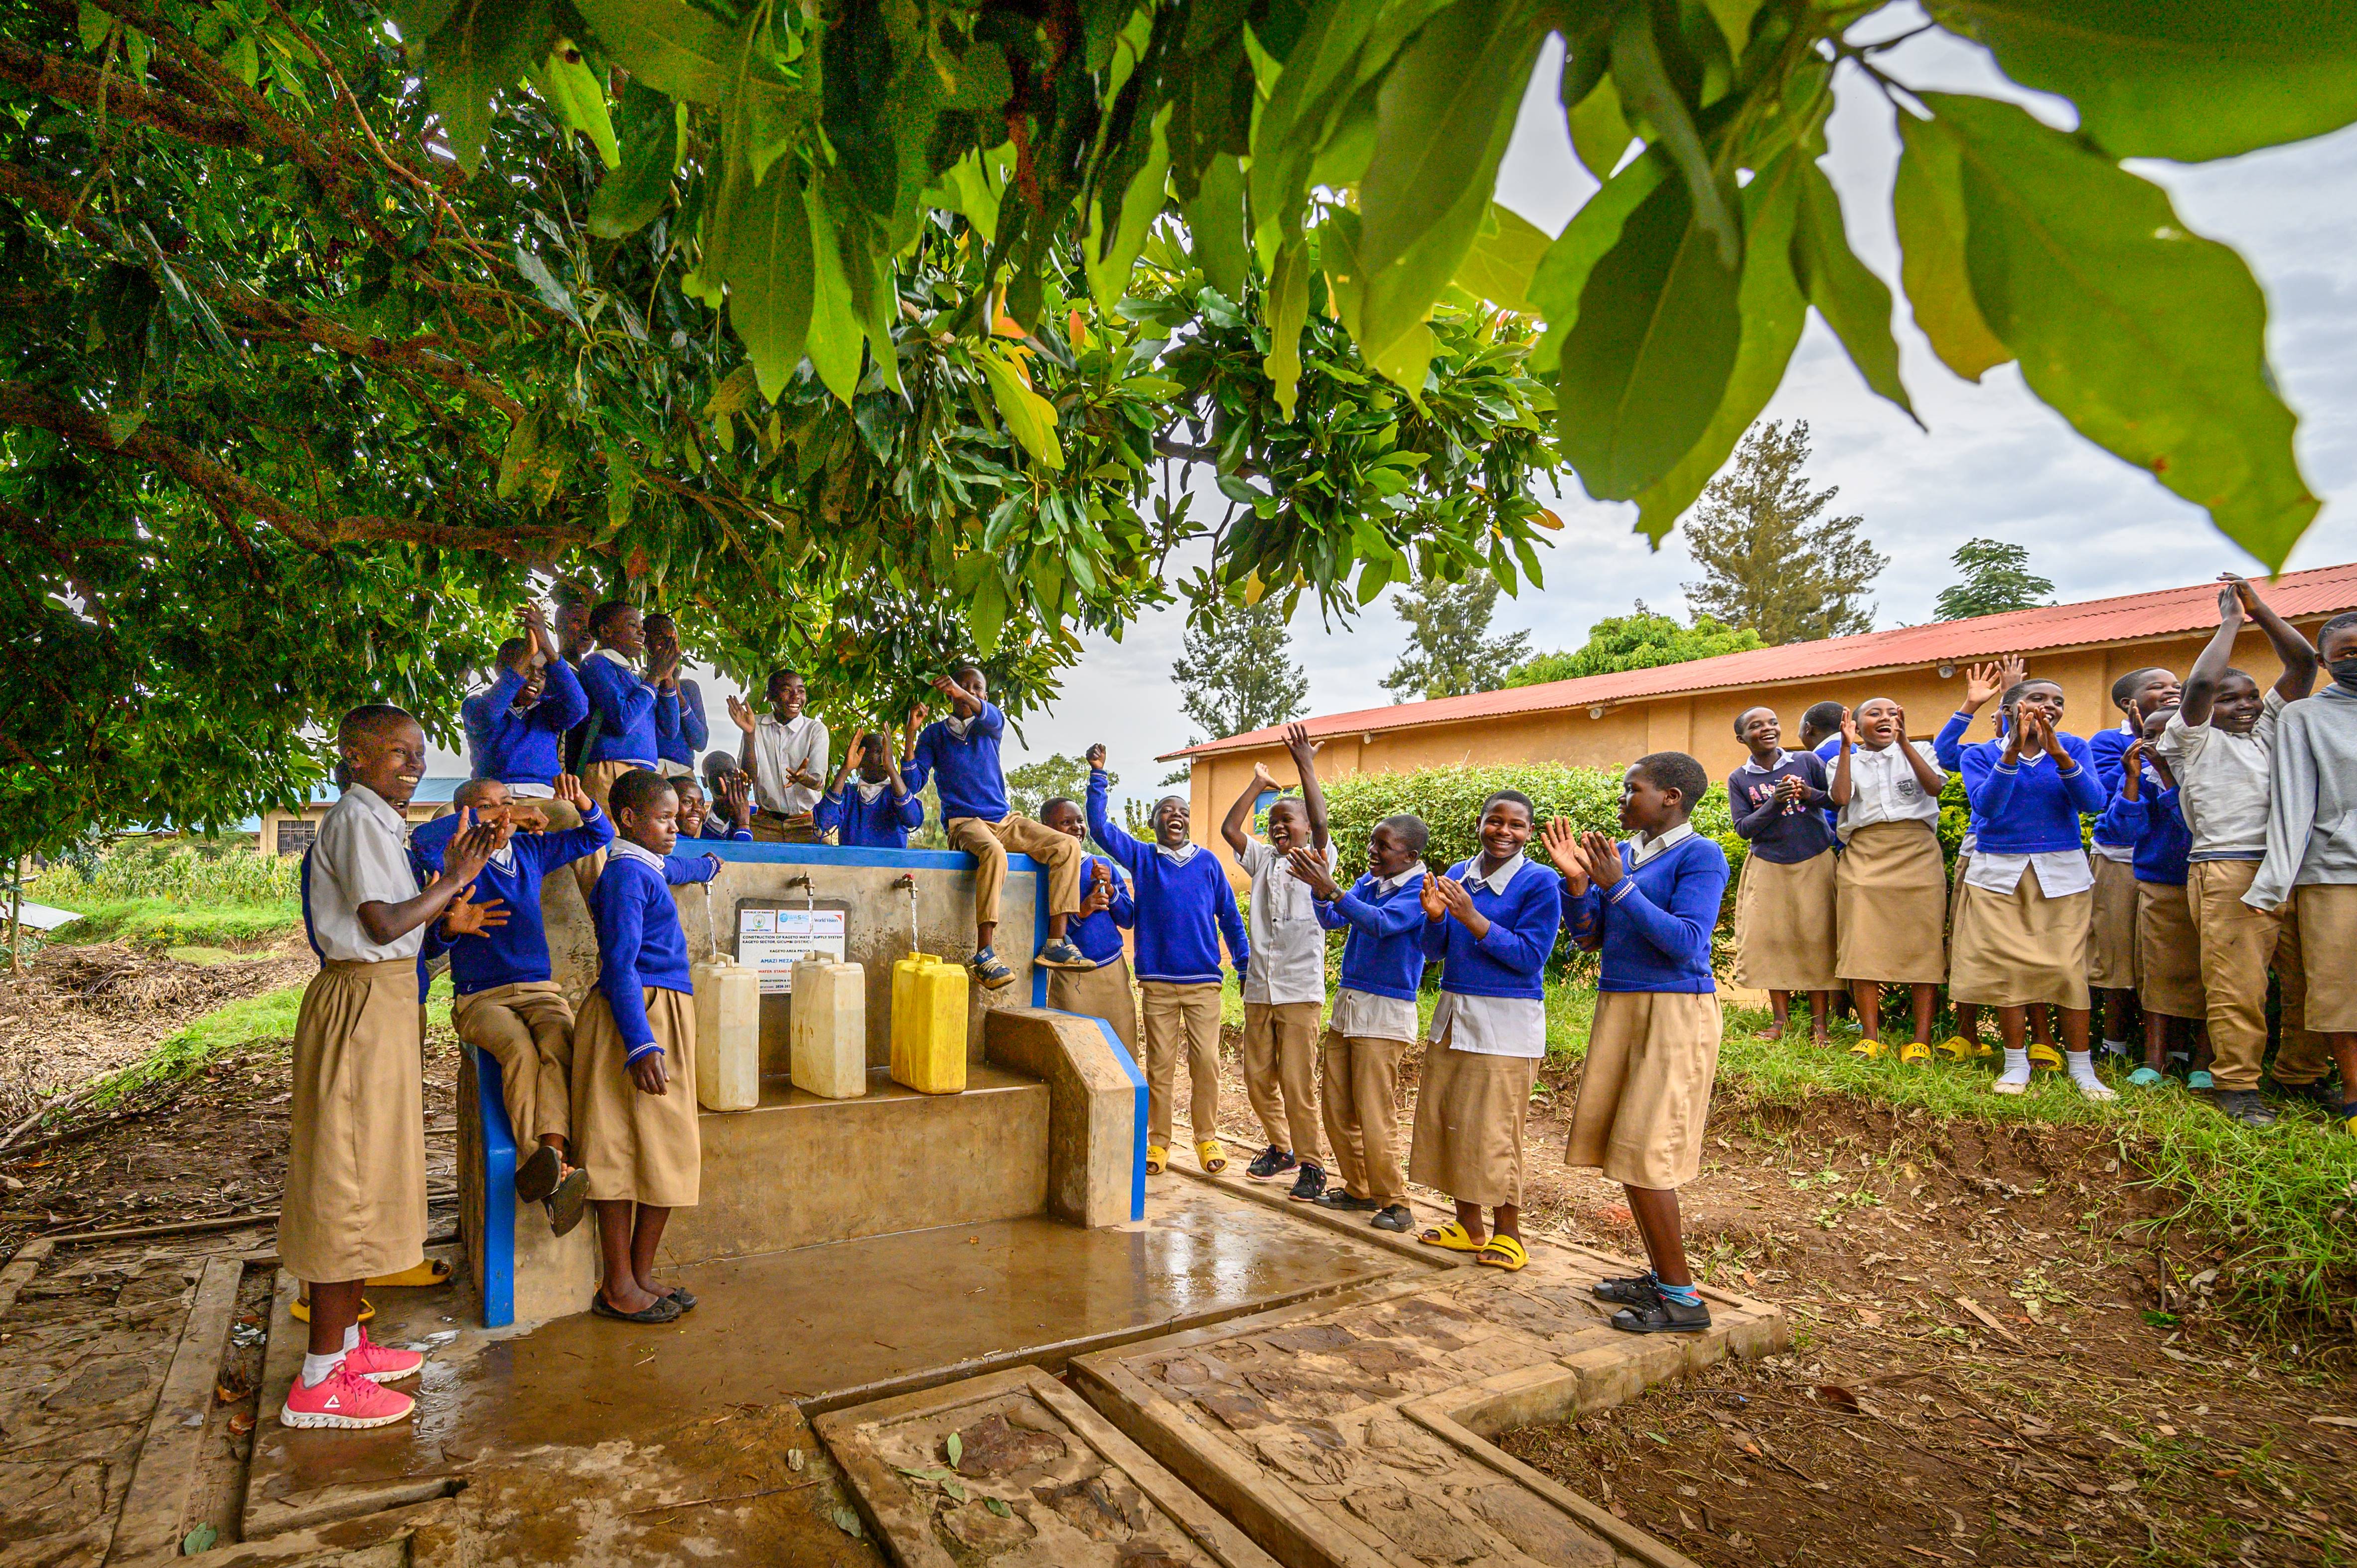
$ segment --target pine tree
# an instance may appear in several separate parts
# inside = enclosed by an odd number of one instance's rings
[[[1252,607],[1220,605],[1188,626],[1181,656],[1172,666],[1173,680],[1180,687],[1182,712],[1211,738],[1223,738],[1282,724],[1299,715],[1306,707],[1308,683],[1305,671],[1293,656],[1290,636],[1279,600],[1266,596]]]
[[[1745,437],[1732,467],[1710,484],[1686,528],[1688,549],[1706,573],[1703,582],[1684,585],[1693,613],[1756,630],[1769,644],[1782,644],[1872,630],[1875,607],[1858,603],[1889,560],[1857,533],[1862,516],[1822,517],[1838,488],[1812,492],[1801,470],[1810,453],[1807,422],[1795,421],[1788,435],[1777,422],[1756,426]]]
[[[2026,609],[2053,603],[2054,583],[2029,572],[2027,547],[1995,540],[1975,538],[1960,546],[1952,556],[1952,564],[1961,573],[1961,580],[1940,592],[1934,603],[1934,620],[1947,621]]]
[[[1430,700],[1500,689],[1513,668],[1527,657],[1528,631],[1493,639],[1488,635],[1501,587],[1495,576],[1479,570],[1460,583],[1450,583],[1420,577],[1400,595],[1394,606],[1410,632],[1409,646],[1382,683],[1397,703],[1413,699]]]

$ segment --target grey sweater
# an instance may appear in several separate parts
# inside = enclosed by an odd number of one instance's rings
[[[2295,886],[2319,884],[2357,884],[2357,697],[2335,685],[2282,709],[2272,757],[2272,799],[2265,859],[2243,901],[2255,908],[2273,910],[2290,901]]]

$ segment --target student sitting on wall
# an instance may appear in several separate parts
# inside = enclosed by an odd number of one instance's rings
[[[1125,875],[1112,860],[1089,855],[1083,860],[1081,872],[1084,893],[1081,909],[1067,929],[1073,943],[1096,966],[1089,971],[1050,970],[1045,1003],[1049,1008],[1105,1019],[1134,1060],[1142,1060],[1138,1047],[1138,1006],[1122,932],[1135,927],[1135,903]],[[1046,826],[1077,841],[1084,840],[1087,818],[1079,802],[1055,796],[1042,803],[1039,821]]]
[[[677,690],[660,687],[640,671],[645,645],[641,612],[624,602],[608,600],[593,610],[587,626],[597,645],[580,663],[580,682],[591,703],[595,732],[585,751],[581,776],[586,793],[604,805],[613,781],[628,771],[656,768],[658,732],[666,723],[676,725]]]
[[[720,776],[716,801],[708,798],[702,785],[691,779],[675,778],[672,780],[680,797],[679,836],[703,842],[753,842],[750,822],[749,782],[743,774],[725,770]]]
[[[696,757],[708,743],[708,725],[698,683],[678,674],[684,656],[673,617],[663,614],[645,616],[643,622],[649,674],[659,693],[668,690],[676,700],[668,708],[659,708],[657,743],[659,770],[667,777],[694,779]]]
[[[472,776],[500,780],[518,798],[545,800],[554,796],[565,732],[587,718],[590,705],[573,670],[558,654],[555,641],[537,604],[527,604],[518,614],[527,635],[502,643],[498,655],[499,676],[490,691],[468,697],[461,705],[462,724],[468,736]]]
[[[910,832],[923,823],[923,800],[910,789],[901,768],[894,766],[887,734],[861,729],[854,733],[845,761],[814,810],[813,820],[821,832],[833,832],[839,846],[906,850]],[[912,725],[907,739],[912,746],[915,737]]]

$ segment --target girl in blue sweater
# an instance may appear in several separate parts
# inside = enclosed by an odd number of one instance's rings
[[[1619,817],[1634,836],[1620,845],[1599,832],[1577,838],[1564,818],[1549,822],[1545,849],[1565,875],[1573,940],[1602,956],[1598,1000],[1566,1154],[1566,1165],[1592,1167],[1623,1186],[1652,1264],[1646,1275],[1609,1279],[1595,1286],[1597,1295],[1623,1305],[1611,1326],[1636,1333],[1700,1331],[1711,1322],[1684,1256],[1677,1189],[1695,1176],[1723,1027],[1711,964],[1711,941],[1730,870],[1717,843],[1696,833],[1687,819],[1709,782],[1700,763],[1685,753],[1667,752],[1648,755],[1627,769]]]
[[[1166,1167],[1173,1122],[1173,1082],[1182,1046],[1189,1060],[1191,1092],[1189,1115],[1200,1169],[1214,1174],[1225,1168],[1224,1149],[1218,1137],[1218,1059],[1222,1007],[1220,946],[1222,939],[1240,982],[1249,969],[1248,941],[1233,890],[1219,860],[1189,838],[1189,808],[1180,796],[1165,797],[1152,810],[1153,842],[1140,841],[1109,820],[1105,748],[1100,743],[1085,754],[1092,770],[1085,804],[1091,834],[1134,881],[1135,956],[1142,996],[1149,1098],[1146,1170],[1157,1175]]]
[[[695,1020],[687,944],[671,886],[712,881],[721,867],[716,856],[676,857],[678,796],[670,782],[643,768],[621,775],[611,786],[611,813],[618,833],[590,902],[598,939],[600,971],[576,1030],[572,1093],[575,1143],[598,1222],[604,1281],[590,1307],[597,1315],[645,1324],[670,1323],[695,1304],[687,1291],[653,1283],[652,1264],[672,1208],[695,1206],[700,1197],[700,1138],[694,1085]]]
[[[922,800],[912,791],[902,770],[892,766],[888,738],[882,731],[856,731],[839,770],[813,810],[813,824],[822,832],[834,832],[838,846],[907,849],[909,832],[923,822]]]
[[[1443,961],[1442,995],[1430,1025],[1413,1134],[1408,1177],[1453,1196],[1457,1218],[1418,1238],[1427,1244],[1474,1254],[1478,1263],[1515,1272],[1528,1262],[1518,1224],[1523,1174],[1523,1137],[1529,1094],[1546,1047],[1541,972],[1562,924],[1562,883],[1523,854],[1534,827],[1533,803],[1520,792],[1501,789],[1483,803],[1477,830],[1481,854],[1422,884],[1423,953]],[[1485,1240],[1481,1210],[1491,1208],[1494,1221]]]
[[[2188,1055],[2195,1071],[2210,1067],[2200,932],[2188,890],[2192,840],[2169,765],[2153,748],[2179,707],[2173,704],[2145,714],[2141,735],[2113,760],[2118,775],[2110,804],[2095,826],[2110,843],[2129,846],[2136,899],[2134,950],[2136,998],[2144,1017],[2144,1062],[2127,1080],[2137,1089],[2162,1085],[2174,1019],[2178,1035],[2190,1037]]]
[[[1958,907],[1952,945],[1950,987],[1953,999],[1996,1008],[2007,1063],[1995,1086],[1998,1093],[2020,1094],[2032,1072],[2026,1040],[2029,1006],[2041,1004],[2060,1013],[2065,1065],[2086,1098],[2104,1101],[2116,1097],[2095,1075],[2089,1051],[2088,950],[2092,922],[2093,875],[2083,845],[2080,817],[2101,812],[2107,804],[2084,740],[2059,730],[2066,702],[2059,684],[2035,680],[2018,683],[2000,699],[2005,740],[1965,748],[1960,760],[1977,829],[1975,851]]]

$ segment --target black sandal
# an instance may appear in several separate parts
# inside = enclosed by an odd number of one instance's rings
[[[1396,1203],[1385,1207],[1370,1220],[1371,1227],[1403,1235],[1414,1226],[1414,1214],[1405,1205]]]
[[[557,1188],[563,1171],[563,1159],[554,1146],[545,1143],[537,1144],[528,1155],[519,1162],[514,1177],[516,1197],[524,1202],[537,1202],[547,1198]]]
[[[697,1298],[683,1287],[672,1287],[663,1293],[664,1299],[675,1302],[683,1314],[694,1308],[697,1304]]]
[[[567,1235],[579,1224],[586,1211],[588,1177],[585,1168],[576,1166],[567,1172],[544,1200],[554,1235],[560,1237]]]
[[[1609,1319],[1609,1326],[1627,1333],[1644,1334],[1706,1331],[1712,1326],[1707,1305],[1699,1303],[1690,1307],[1672,1301],[1658,1290],[1652,1290],[1646,1302],[1623,1307]]]
[[[1651,1304],[1658,1278],[1650,1270],[1641,1275],[1608,1277],[1598,1281],[1592,1288],[1592,1294],[1598,1299],[1624,1305],[1641,1307]]]
[[[593,1295],[590,1310],[593,1315],[628,1323],[642,1325],[661,1325],[674,1322],[681,1316],[683,1310],[671,1296],[657,1297],[649,1307],[635,1313],[625,1313],[608,1304],[600,1292]]]

